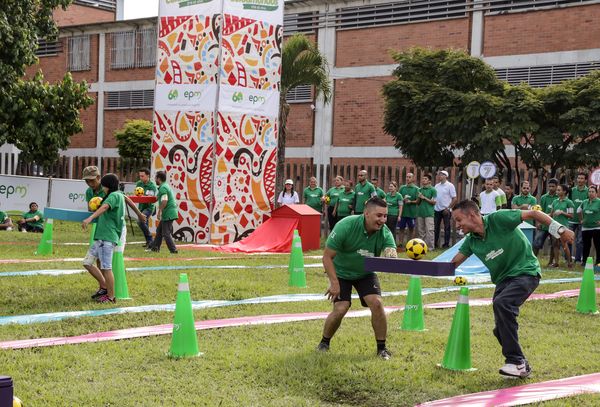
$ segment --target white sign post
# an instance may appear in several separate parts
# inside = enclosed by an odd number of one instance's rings
[[[469,179],[469,190],[468,197],[469,199],[472,195],[475,181],[479,176],[480,168],[481,164],[477,161],[471,161],[467,166],[466,170],[467,176]]]
[[[592,171],[589,177],[589,181],[591,185],[593,185],[600,186],[600,166]]]
[[[480,175],[481,177],[486,179],[492,177],[496,174],[497,169],[496,166],[493,162],[489,161],[484,161],[481,165],[479,169]]]

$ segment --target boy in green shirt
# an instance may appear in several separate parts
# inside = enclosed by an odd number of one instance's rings
[[[354,189],[356,196],[356,201],[354,209],[354,214],[362,214],[364,210],[364,206],[366,201],[372,197],[376,196],[376,191],[374,187],[371,183],[367,181],[367,174],[366,170],[361,170],[358,174],[358,181]]]
[[[152,251],[159,252],[162,244],[162,240],[164,239],[170,252],[173,254],[179,253],[172,237],[173,231],[173,221],[178,218],[177,204],[172,190],[166,181],[167,179],[165,171],[157,171],[155,178],[156,183],[158,186],[158,207],[157,218],[158,222],[155,239],[148,247],[145,251]]]
[[[423,174],[421,182],[421,187],[418,192],[417,217],[417,229],[419,236],[419,238],[426,242],[426,243],[430,249],[434,249],[434,207],[436,203],[437,191],[432,185],[432,176],[429,174]]]
[[[18,230],[22,232],[27,232],[42,233],[44,229],[43,224],[44,220],[42,212],[38,210],[38,204],[35,202],[31,202],[29,205],[29,211],[22,214],[22,219],[18,221]]]
[[[415,237],[415,220],[417,216],[418,193],[419,189],[414,182],[414,174],[408,173],[406,176],[406,184],[400,187],[399,192],[403,197],[404,201],[404,205],[399,224],[399,238],[401,246],[404,246],[404,231],[408,226],[409,234],[407,241]]]
[[[344,183],[344,179],[339,175],[334,178],[334,187],[330,188],[322,199],[327,206],[327,216],[328,220],[329,230],[331,232],[337,220],[334,210],[336,205],[338,196],[345,191]]]
[[[574,217],[574,203],[569,199],[567,197],[569,190],[567,185],[562,184],[557,187],[557,194],[558,198],[552,202],[550,216],[557,222],[566,227],[569,225],[569,220]],[[560,250],[561,242],[557,239],[552,239],[554,259],[550,267],[559,267]],[[573,266],[571,259],[571,254],[570,245],[563,243],[562,246],[565,253],[568,268],[572,268]]]
[[[533,220],[548,226],[552,236],[566,243],[573,241],[574,235],[572,231],[553,220],[541,211],[502,210],[482,217],[476,202],[465,200],[455,206],[452,215],[456,223],[456,227],[466,234],[464,242],[452,261],[456,267],[460,266],[471,254],[475,254],[490,271],[491,278],[496,287],[493,297],[493,306],[495,325],[493,332],[501,346],[506,364],[498,371],[502,376],[525,378],[530,375],[531,369],[518,342],[518,327],[517,318],[520,307],[539,285],[541,270],[539,262],[533,253],[530,243],[519,227],[522,221]]]
[[[587,180],[586,174],[582,173],[578,173],[576,181],[576,185],[571,189],[570,198],[574,205],[574,210],[576,214],[579,208],[582,204],[582,203],[588,199],[588,188],[586,184]],[[576,263],[585,263],[585,258],[582,258],[583,245],[582,228],[578,216],[574,216],[568,223],[571,230],[573,230],[575,234],[575,246],[574,255]],[[570,253],[574,253],[572,249]]]
[[[309,181],[309,186],[304,189],[303,194],[303,202],[320,213],[322,213],[323,209],[323,203],[322,198],[324,194],[323,190],[317,186],[317,181],[316,177],[311,177]]]
[[[345,184],[345,191],[338,196],[337,198],[335,207],[332,214],[336,217],[336,223],[342,219],[352,214],[355,205],[356,195],[352,188],[354,183],[350,180],[346,180],[344,184]]]
[[[512,198],[511,207],[513,209],[529,210],[532,206],[537,204],[537,200],[530,194],[530,185],[528,181],[522,181],[520,189],[520,194]],[[528,220],[527,223],[533,225],[533,220]]]
[[[144,221],[138,219],[138,224],[144,235],[146,241],[145,248],[152,242],[152,235],[148,227],[148,220],[155,212],[155,203],[139,203],[138,208],[145,217]],[[139,179],[136,184],[136,188],[140,187],[144,189],[144,196],[156,196],[158,191],[155,183],[150,178],[150,170],[146,168],[147,169],[140,169],[138,173]]]
[[[333,231],[328,238],[323,256],[323,264],[329,280],[329,286],[326,292],[327,298],[333,302],[333,309],[325,321],[322,339],[317,348],[320,351],[329,351],[330,341],[340,325],[351,304],[352,287],[356,288],[362,305],[371,309],[371,320],[377,344],[377,356],[385,360],[392,356],[385,346],[387,331],[387,321],[382,301],[380,285],[376,274],[364,271],[364,260],[366,256],[397,257],[395,242],[391,233],[385,224],[387,216],[387,202],[377,197],[367,200],[364,215],[349,216],[337,223]]]
[[[551,210],[551,205],[554,200],[557,199],[556,191],[558,184],[558,179],[553,178],[548,181],[548,193],[541,196],[540,203],[543,213],[550,214]],[[537,257],[539,250],[542,249],[546,240],[549,236],[548,227],[542,224],[538,223],[536,227],[536,230],[533,247],[534,253]],[[549,266],[553,264],[553,248],[551,244],[550,255],[550,259],[548,265]]]
[[[12,231],[13,229],[13,224],[11,219],[5,212],[1,211],[0,211],[0,230]]]
[[[82,227],[85,231],[88,225],[98,217],[97,225],[93,239],[94,243],[89,249],[84,259],[83,264],[86,269],[99,283],[99,288],[94,296],[99,303],[115,303],[114,286],[114,277],[112,271],[112,260],[114,249],[119,243],[124,226],[124,219],[125,197],[119,190],[119,178],[114,174],[106,174],[100,182],[106,196],[101,205],[94,213],[82,222]],[[100,269],[96,265],[96,261],[100,261]]]

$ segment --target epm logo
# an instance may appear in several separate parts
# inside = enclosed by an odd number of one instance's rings
[[[18,197],[23,198],[26,196],[27,192],[27,187],[24,185],[15,185],[17,186],[0,184],[0,196],[5,196],[7,199],[12,195],[16,194]]]
[[[176,89],[172,89],[168,94],[168,99],[171,100],[177,99],[179,95],[178,96],[178,91]]]
[[[70,200],[73,202],[79,201],[81,202],[85,202],[85,194],[79,193],[69,193],[68,198]]]
[[[248,102],[253,104],[254,105],[258,103],[263,104],[266,102],[266,98],[263,96],[258,95],[250,94],[247,99]],[[241,92],[234,92],[232,96],[232,101],[235,103],[239,103],[243,102],[244,98],[244,94],[240,91]]]
[[[242,3],[245,10],[273,11],[277,10],[279,6],[279,0],[231,0],[231,2],[236,3]]]

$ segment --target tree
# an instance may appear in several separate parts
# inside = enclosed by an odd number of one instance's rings
[[[286,40],[282,50],[282,68],[280,97],[279,126],[276,188],[282,188],[284,181],[285,147],[286,143],[287,123],[290,107],[286,100],[288,93],[298,86],[311,85],[315,88],[315,97],[321,96],[325,103],[329,103],[331,98],[331,85],[328,75],[328,67],[326,59],[320,52],[315,43],[302,34],[296,34]]]
[[[495,161],[498,166],[509,170],[509,177],[519,158],[529,169],[548,168],[552,176],[559,167],[573,167],[597,165],[600,151],[598,135],[600,128],[600,72],[544,88],[533,88],[526,84],[514,86],[498,80],[492,68],[479,59],[460,51],[444,50],[433,51],[417,48],[393,55],[399,65],[394,72],[395,79],[383,86],[385,103],[384,130],[394,138],[395,146],[420,166],[450,166],[457,158],[465,162],[488,159]],[[515,159],[511,160],[506,153],[506,143],[514,147]]]
[[[75,83],[68,72],[60,83],[52,85],[44,82],[42,74],[38,73],[30,80],[24,80],[25,69],[37,61],[35,54],[38,38],[45,38],[50,41],[56,39],[57,28],[52,18],[52,11],[58,7],[66,8],[72,0],[5,0],[0,9],[0,37],[2,44],[0,55],[0,144],[11,143],[21,150],[21,158],[25,161],[48,165],[58,158],[58,150],[68,148],[70,136],[82,130],[78,112],[93,103],[93,99],[88,96],[86,83]]]
[[[120,156],[127,160],[149,160],[151,156],[152,130],[152,123],[146,120],[137,119],[133,120],[127,120],[122,129],[115,132],[115,137],[117,141],[117,145]]]

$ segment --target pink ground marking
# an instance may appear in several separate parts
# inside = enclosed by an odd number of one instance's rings
[[[595,373],[586,375],[524,385],[502,389],[451,397],[418,405],[418,407],[434,407],[449,406],[472,407],[487,407],[514,406],[544,401],[577,395],[585,393],[600,393],[600,373]]]

